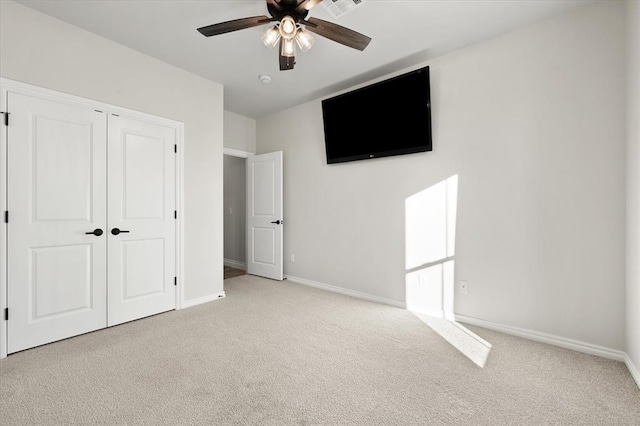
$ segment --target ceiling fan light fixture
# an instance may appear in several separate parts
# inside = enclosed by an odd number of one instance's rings
[[[277,45],[281,37],[281,35],[277,26],[273,26],[265,30],[262,35],[262,40],[265,45],[272,48]]]
[[[282,41],[281,55],[287,57],[294,57],[295,55],[295,44],[294,39],[291,39],[283,38]]]
[[[303,30],[302,28],[298,28],[295,39],[301,51],[306,51],[310,49],[313,45],[315,40],[312,36],[309,31]]]
[[[283,17],[279,25],[279,31],[282,37],[286,39],[292,40],[296,35],[297,27],[295,21],[292,17],[287,15],[287,16]]]
[[[295,63],[295,55],[296,43],[301,51],[310,50],[314,43],[314,39],[311,34],[318,35],[348,47],[362,51],[368,46],[371,38],[345,27],[319,18],[307,17],[309,10],[321,3],[351,2],[358,4],[365,0],[265,0],[269,16],[265,15],[252,16],[220,22],[197,28],[198,32],[204,36],[209,37],[269,24],[267,29],[262,32],[262,41],[268,47],[278,47],[280,71],[293,70]]]

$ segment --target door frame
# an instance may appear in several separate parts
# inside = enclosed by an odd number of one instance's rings
[[[223,155],[225,155],[239,158],[243,158],[246,160],[257,155],[268,154],[271,153],[265,153],[259,154],[225,147],[223,149]],[[248,274],[249,253],[250,247],[248,243],[249,237],[248,221],[245,225],[247,235],[245,239],[245,249],[246,255],[245,268]],[[282,254],[281,264],[282,262],[282,280],[286,279],[286,275],[284,273],[284,235],[281,242],[282,246],[281,250]],[[247,179],[245,186],[246,196],[249,194],[249,182]],[[247,208],[249,204],[247,201],[244,214],[246,219],[248,217]],[[282,205],[282,217],[284,214],[284,205]],[[246,168],[248,161],[245,161],[245,168]],[[285,173],[283,169],[281,173]],[[281,191],[285,191],[283,187]]]
[[[184,219],[184,202],[183,198],[184,188],[184,123],[178,121],[85,98],[60,92],[42,87],[0,77],[0,112],[7,112],[7,98],[9,92],[20,93],[59,102],[71,102],[99,110],[109,115],[113,114],[175,128],[177,149],[176,158],[176,208],[178,212],[176,222],[176,273],[178,284],[176,290],[176,310],[186,307],[184,300]],[[4,113],[0,125],[0,164],[4,168],[0,176],[0,213],[2,217],[0,229],[0,291],[0,359],[5,358],[7,354],[8,323],[4,314],[7,304],[8,283],[7,278],[7,235],[8,225],[4,221],[4,212],[8,210],[7,205],[7,196],[8,184],[6,171],[8,166],[7,147],[8,127],[4,125]],[[11,119],[9,114],[9,125],[11,125]]]

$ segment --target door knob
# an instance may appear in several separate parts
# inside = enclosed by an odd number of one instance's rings
[[[103,230],[99,228],[94,229],[96,230],[89,232],[84,233],[88,235],[90,235],[91,234],[97,236],[101,236],[103,234]]]
[[[111,231],[111,232],[113,235],[117,235],[121,233],[128,233],[131,231],[125,230],[121,230],[118,228],[113,228]]]
[[[277,220],[276,221],[272,221],[271,223],[279,225],[279,224],[283,223],[283,221]]]

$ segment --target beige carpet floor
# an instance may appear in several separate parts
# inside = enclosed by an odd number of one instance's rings
[[[225,280],[226,298],[184,310],[174,311],[13,354],[0,362],[0,425],[65,425],[70,424],[155,425],[640,425],[640,392],[624,364],[475,327],[468,328],[493,345],[484,368],[479,368],[410,312],[288,282],[278,282],[246,275]]]

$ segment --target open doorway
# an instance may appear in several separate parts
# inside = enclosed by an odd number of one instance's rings
[[[223,157],[224,261],[225,279],[245,273],[283,281],[283,206],[282,199],[283,183],[282,174],[283,152],[279,151],[257,155],[225,148]]]
[[[223,165],[224,229],[224,279],[246,274],[246,157],[229,154],[225,153]]]

